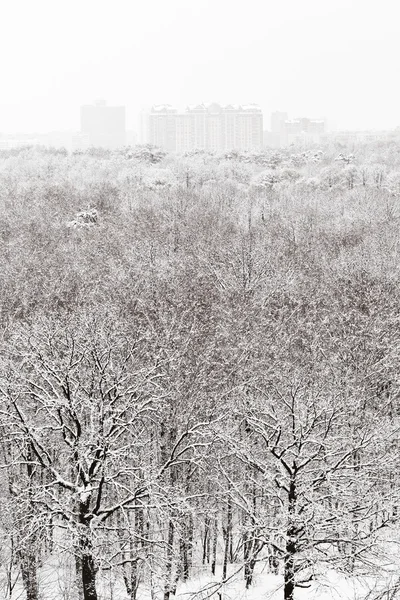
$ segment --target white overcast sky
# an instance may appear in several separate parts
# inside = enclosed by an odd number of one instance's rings
[[[259,103],[264,111],[265,128],[269,128],[270,111],[285,110],[292,116],[326,117],[337,128],[391,128],[400,125],[400,80],[399,76],[400,46],[400,3],[396,0],[87,0],[0,0],[0,132],[29,132],[79,128],[79,106],[100,97],[106,99],[108,104],[126,104],[128,128],[137,129],[137,115],[141,108],[156,103],[169,103],[181,108],[190,103],[215,101],[225,103]]]

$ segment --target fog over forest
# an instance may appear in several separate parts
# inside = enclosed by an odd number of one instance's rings
[[[146,145],[112,151],[99,148],[75,153],[41,147],[4,151],[0,155],[1,332],[0,371],[0,596],[11,600],[118,600],[227,599],[395,598],[399,588],[399,324],[399,248],[400,150],[397,141],[342,146],[223,153],[196,151],[177,156]]]

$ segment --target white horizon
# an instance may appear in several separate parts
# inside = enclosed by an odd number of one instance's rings
[[[127,112],[127,130],[136,130],[140,107],[160,103],[183,106],[209,100],[225,104],[251,101],[261,106],[267,126],[270,113],[276,110],[286,111],[293,117],[325,118],[341,130],[391,130],[400,125],[396,76],[398,55],[397,26],[400,8],[390,0],[383,0],[378,5],[359,0],[330,2],[289,0],[280,4],[258,0],[249,0],[245,5],[224,0],[204,0],[200,3],[183,0],[155,0],[150,4],[117,0],[111,5],[104,0],[57,2],[50,0],[5,0],[2,10],[3,31],[0,40],[0,51],[3,57],[0,104],[0,132],[9,133],[30,131],[41,133],[59,130],[79,130],[79,107],[103,96],[109,105],[125,105]]]

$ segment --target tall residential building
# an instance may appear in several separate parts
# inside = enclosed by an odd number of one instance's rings
[[[312,143],[320,143],[325,130],[325,121],[321,119],[298,118],[293,120],[286,120],[283,129],[283,139],[285,145],[295,144],[298,145],[306,145]]]
[[[277,148],[281,147],[284,143],[283,134],[285,121],[289,120],[288,119],[288,112],[276,111],[271,114],[270,123],[270,131],[264,132],[264,141],[265,145]]]
[[[165,104],[163,105],[156,105],[152,107],[148,121],[148,130],[149,142],[154,145],[168,151],[176,151],[176,117],[178,113],[177,110],[170,105]]]
[[[324,119],[314,119],[306,118],[288,119],[288,115],[286,112],[276,111],[271,114],[271,118],[270,131],[264,131],[264,141],[266,146],[277,148],[293,144],[298,145],[306,145],[314,143],[322,143],[326,128],[326,123]]]
[[[146,109],[142,108],[138,116],[138,144],[146,144],[149,140],[149,115],[150,109]]]
[[[126,115],[124,106],[107,106],[104,101],[98,101],[93,105],[86,105],[81,107],[81,133],[88,136],[90,145],[92,146],[110,148],[112,149],[124,146],[126,142]]]
[[[188,106],[184,112],[180,113],[169,105],[153,106],[149,116],[149,142],[170,151],[184,152],[189,150],[198,149],[215,150],[219,151],[236,149],[247,150],[261,148],[263,144],[263,118],[261,110],[257,105],[221,105],[213,103]]]

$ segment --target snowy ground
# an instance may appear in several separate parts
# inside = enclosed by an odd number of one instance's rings
[[[235,576],[233,570],[231,580],[223,586],[218,585],[218,578],[211,578],[206,572],[193,577],[186,583],[179,583],[176,600],[192,600],[196,594],[196,600],[283,600],[283,584],[282,577],[270,574],[266,569],[260,568],[250,589],[245,589],[241,571]],[[378,580],[374,578],[347,576],[330,571],[311,584],[309,589],[296,589],[295,594],[296,600],[365,600],[371,591],[377,592],[384,589],[390,582],[394,582],[395,576],[388,574],[387,578],[382,577]],[[51,564],[46,564],[40,571],[40,600],[75,600],[74,590],[74,581],[68,577],[66,572],[62,573]],[[109,577],[102,577],[99,582],[99,600],[127,600],[128,598],[122,582]],[[151,594],[148,587],[141,586],[138,592],[137,600],[152,600],[156,597],[162,598],[161,594]],[[14,590],[11,600],[24,600],[25,596],[19,581]],[[10,598],[5,592],[4,586],[0,584],[0,594],[5,600]]]
[[[363,600],[370,590],[375,587],[376,581],[365,578],[346,577],[331,571],[317,581],[312,583],[311,587],[306,589],[296,589],[295,594],[296,600]],[[252,586],[246,591],[241,575],[219,590],[222,595],[222,600],[283,600],[283,580],[281,576],[272,575],[265,570],[257,575]],[[181,584],[178,590],[177,597],[181,600],[188,598],[197,590],[207,588],[207,578],[191,578],[187,585]],[[207,599],[207,593],[203,592],[199,597],[203,600]],[[217,600],[218,596],[216,593],[212,598]]]

